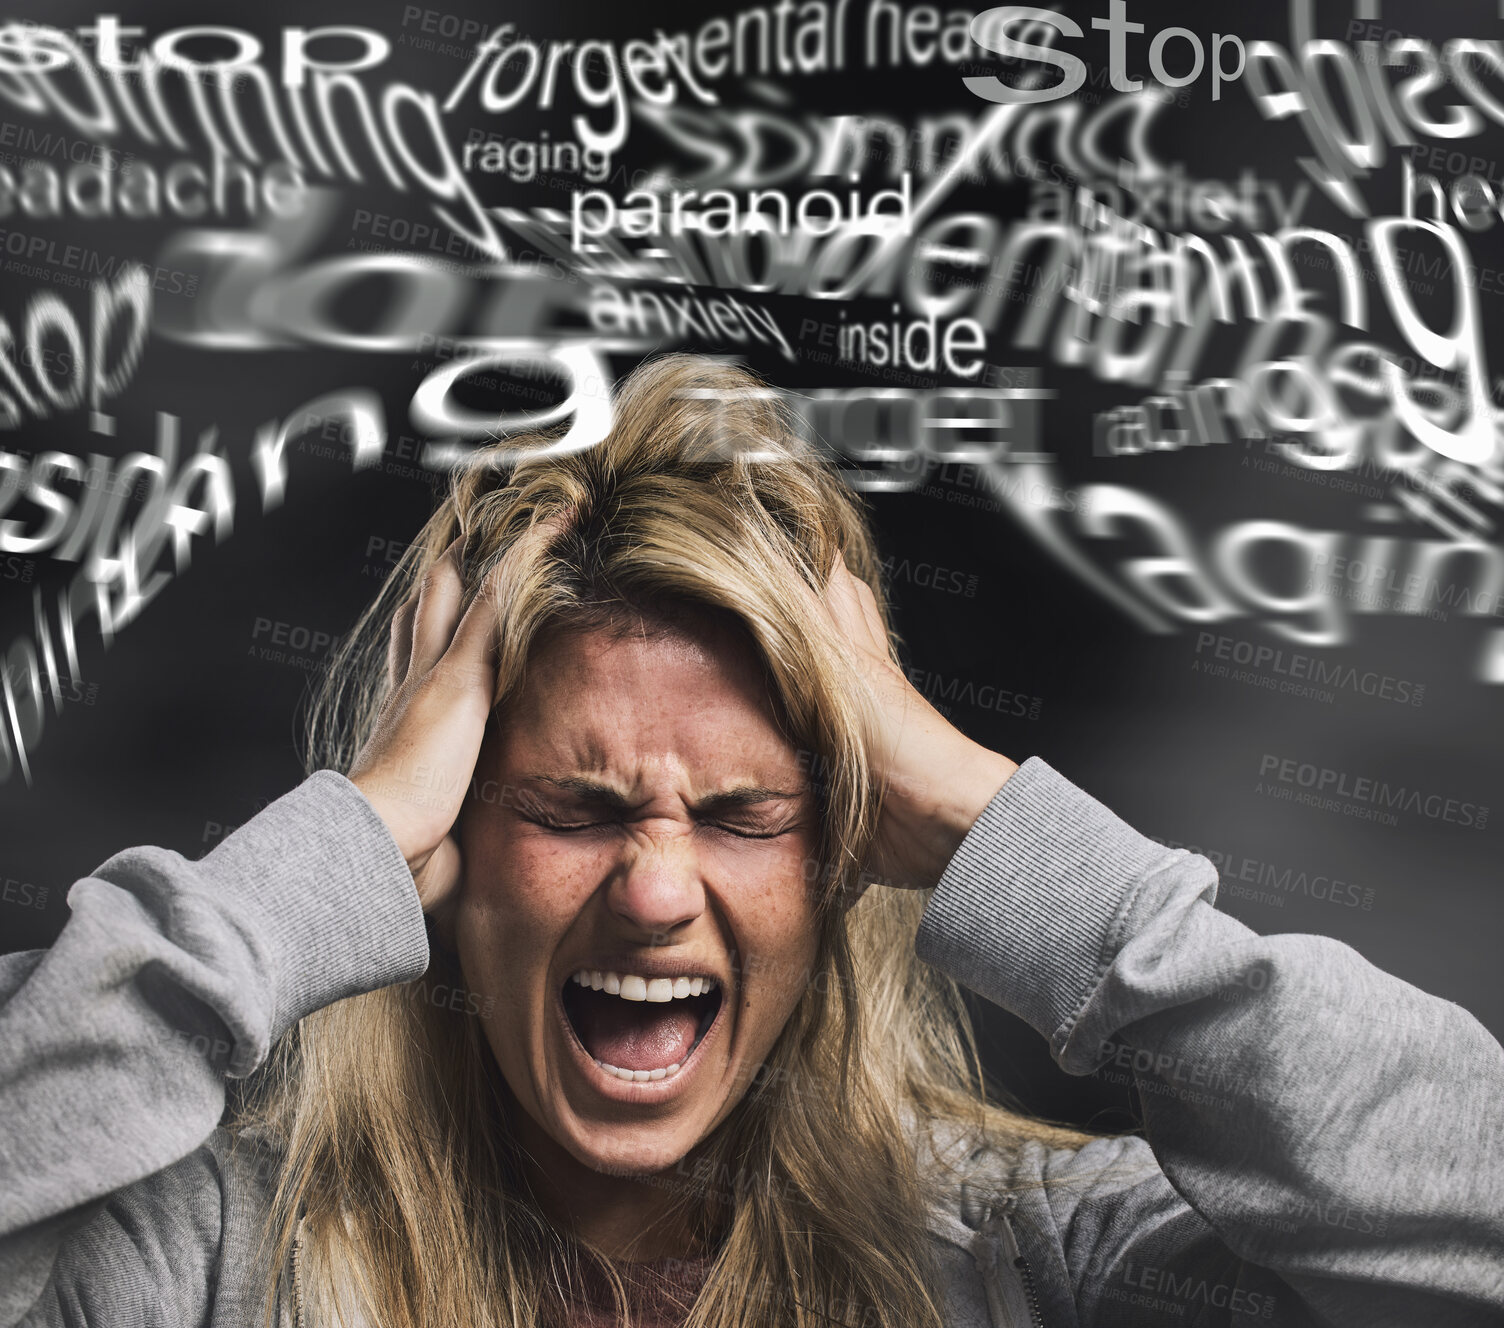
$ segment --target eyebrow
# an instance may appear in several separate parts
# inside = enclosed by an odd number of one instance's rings
[[[562,777],[534,774],[525,777],[525,782],[543,785],[575,796],[586,802],[619,812],[631,811],[636,805],[618,789],[607,783],[581,776],[566,776]],[[699,814],[716,814],[778,801],[793,801],[803,797],[805,789],[788,790],[754,785],[745,785],[709,795],[693,805],[692,810]]]

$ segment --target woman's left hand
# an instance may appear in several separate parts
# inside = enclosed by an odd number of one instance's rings
[[[980,745],[955,728],[919,693],[893,659],[871,588],[852,574],[838,554],[822,602],[828,620],[869,685],[875,702],[874,731],[869,737],[874,776],[885,789],[880,825],[869,867],[872,876],[883,883],[904,888],[932,888],[983,810],[1018,767],[1013,761]]]

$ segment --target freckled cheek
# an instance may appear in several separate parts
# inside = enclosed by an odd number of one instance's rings
[[[495,984],[515,990],[535,985],[599,881],[599,867],[591,857],[565,847],[519,837],[467,840],[465,847],[465,887],[460,901],[457,931],[467,971],[473,962],[492,974]]]
[[[807,854],[792,851],[767,860],[748,886],[736,894],[734,923],[743,951],[742,1008],[761,1029],[757,1039],[769,1046],[802,996],[817,949],[817,928],[813,890],[804,877],[803,864]]]

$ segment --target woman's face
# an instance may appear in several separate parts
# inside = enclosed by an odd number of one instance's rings
[[[534,1122],[578,1161],[597,1171],[640,1175],[675,1165],[734,1108],[803,994],[817,949],[810,862],[818,839],[817,809],[798,756],[779,731],[749,645],[725,627],[690,616],[682,625],[635,635],[598,631],[552,633],[532,651],[522,691],[509,702],[476,767],[476,790],[460,826],[466,874],[454,929],[466,984],[485,996],[487,1040],[513,1094]]]

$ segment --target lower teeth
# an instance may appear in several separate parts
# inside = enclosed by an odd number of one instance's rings
[[[682,1063],[677,1063],[665,1068],[650,1070],[629,1070],[611,1065],[601,1060],[593,1058],[596,1065],[606,1072],[626,1082],[639,1082],[658,1081],[675,1075],[682,1067]]]

